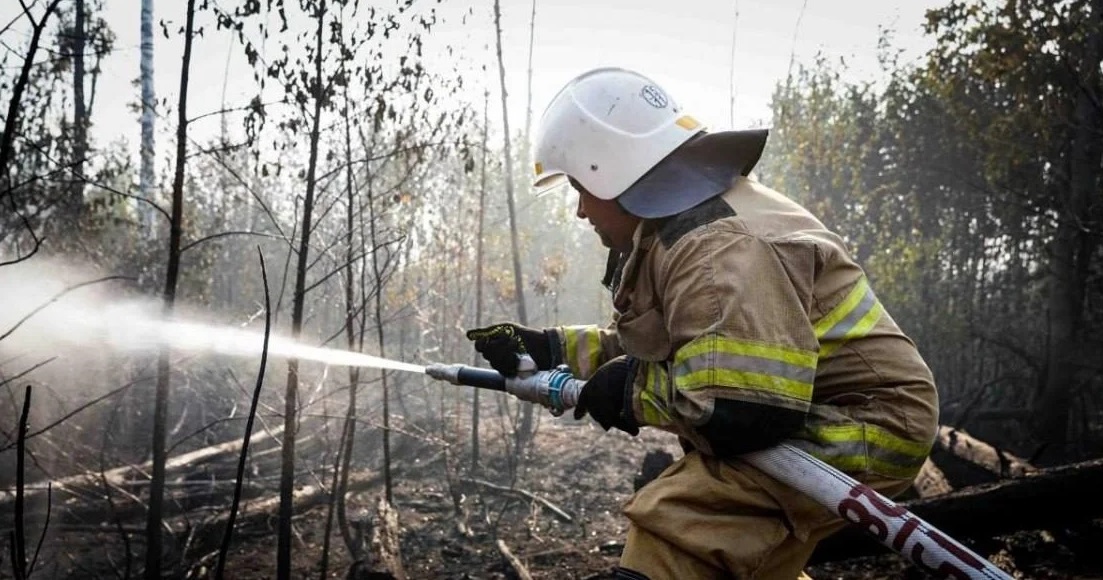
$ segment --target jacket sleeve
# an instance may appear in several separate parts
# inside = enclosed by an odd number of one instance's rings
[[[563,326],[555,329],[558,336],[559,360],[568,366],[576,378],[587,379],[605,362],[624,353],[618,342],[615,326],[611,325],[605,328],[595,325]]]
[[[810,407],[818,357],[818,344],[810,317],[817,250],[812,242],[765,240],[722,227],[706,226],[678,240],[672,247],[656,256],[655,284],[671,346],[671,357],[665,361],[641,363],[633,385],[632,410],[638,422],[674,432],[705,453],[726,457],[767,447],[800,430]]]

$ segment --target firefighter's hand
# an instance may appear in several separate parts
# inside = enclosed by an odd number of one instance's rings
[[[574,412],[575,419],[580,419],[588,413],[607,431],[613,426],[634,436],[639,434],[639,427],[630,408],[626,404],[631,398],[632,384],[637,366],[634,360],[626,356],[620,356],[609,361],[600,367],[584,385],[580,393]]]
[[[497,371],[507,377],[515,377],[518,372],[519,355],[528,354],[534,361],[539,370],[551,370],[558,362],[553,355],[552,342],[558,340],[553,329],[538,330],[511,323],[500,323],[488,327],[469,330],[465,333],[468,339],[474,341],[474,347],[490,364]]]

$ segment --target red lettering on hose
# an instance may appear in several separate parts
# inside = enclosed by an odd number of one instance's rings
[[[893,541],[893,547],[897,552],[901,552],[907,540],[920,523],[916,518],[908,518],[902,525],[900,530],[895,537]]]
[[[899,517],[908,512],[905,509],[888,501],[885,497],[863,484],[857,484],[849,490],[849,494],[853,497],[865,496],[874,507],[883,514],[892,517]]]
[[[888,525],[869,512],[863,504],[856,500],[852,499],[844,499],[838,505],[838,513],[844,518],[862,527],[879,538],[882,542],[886,541],[888,534]]]

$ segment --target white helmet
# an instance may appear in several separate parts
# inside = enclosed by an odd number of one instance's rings
[[[535,187],[541,192],[561,183],[566,175],[575,179],[593,195],[604,200],[615,199],[672,152],[703,129],[698,121],[682,113],[680,107],[655,82],[640,74],[619,68],[600,68],[585,73],[572,80],[553,98],[540,121],[535,144]]]

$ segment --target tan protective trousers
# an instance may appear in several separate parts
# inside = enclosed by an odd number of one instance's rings
[[[625,505],[624,511],[631,523],[619,566],[646,576],[651,580],[744,579],[791,580],[802,577],[802,570],[817,542],[843,527],[844,521],[802,494],[784,486],[746,464],[738,461],[724,461],[693,451],[669,467],[659,477],[642,488]],[[893,496],[905,490],[911,482],[875,476],[860,476],[860,480],[885,495]]]

